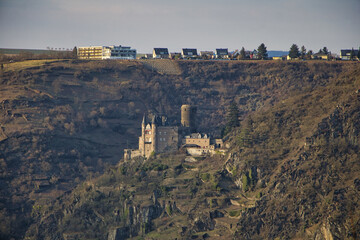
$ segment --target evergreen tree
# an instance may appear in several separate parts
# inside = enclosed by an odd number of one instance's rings
[[[227,135],[233,128],[238,127],[240,126],[239,117],[239,112],[237,104],[234,102],[233,101],[229,107],[227,117],[226,119],[227,121],[223,134],[223,135]]]
[[[329,52],[327,48],[328,47],[323,47],[322,52],[325,54],[329,54]]]
[[[313,51],[311,50],[309,50],[306,55],[307,55],[307,59],[309,59],[310,60],[313,54]]]
[[[304,59],[306,54],[306,49],[304,45],[301,47],[300,54],[302,59]]]
[[[352,49],[350,53],[350,60],[354,60],[355,54],[355,52],[353,48]]]
[[[72,51],[72,57],[76,59],[77,59],[77,47],[75,46]]]
[[[245,59],[246,57],[246,53],[244,48],[243,46],[240,52],[240,59]]]
[[[260,45],[257,50],[258,52],[258,59],[267,59],[268,55],[266,47],[264,43],[260,44]]]
[[[360,59],[360,46],[358,52],[357,57],[359,61]]]
[[[296,44],[293,44],[290,49],[289,53],[289,57],[292,59],[297,58],[300,56],[299,48],[298,47]]]

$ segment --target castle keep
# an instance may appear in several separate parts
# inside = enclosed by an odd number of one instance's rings
[[[152,152],[159,153],[177,150],[179,143],[179,131],[177,126],[168,126],[166,117],[162,117],[154,115],[151,122],[146,122],[146,116],[144,115],[142,123],[142,134],[139,138],[139,150],[142,156],[149,157]]]
[[[196,129],[196,107],[189,105],[182,105],[181,110],[181,126],[171,126],[168,124],[167,117],[161,116],[153,115],[150,122],[144,114],[141,126],[141,135],[139,138],[139,145],[138,149],[124,149],[124,160],[129,160],[136,157],[143,157],[148,158],[154,153],[160,153],[176,151],[181,147],[185,147],[190,155],[201,155],[213,152],[215,148],[222,147],[222,140],[218,139],[212,140],[207,134],[195,133]]]

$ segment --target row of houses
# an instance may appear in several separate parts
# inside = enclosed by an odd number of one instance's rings
[[[90,59],[94,60],[115,59],[137,59],[137,54],[136,49],[131,49],[131,47],[121,46],[122,45],[116,46],[97,46],[77,47],[77,54],[79,59]],[[146,54],[142,56],[142,58],[151,59],[149,58],[156,59],[196,59],[200,58],[205,59],[229,59],[229,54],[228,49],[222,48],[216,49],[216,52],[210,51],[201,51],[199,56],[197,49],[190,48],[186,48],[182,49],[181,53],[170,53],[167,48],[154,48],[152,54]]]
[[[329,52],[328,54],[324,53],[316,53],[311,55],[310,58],[314,60],[360,60],[359,57],[359,50],[346,49],[342,49],[340,53],[340,56],[331,54]],[[274,57],[271,59],[276,60],[291,60],[290,56],[289,55],[285,55],[287,56]]]
[[[204,59],[229,59],[229,53],[227,48],[219,48],[214,51],[216,52],[210,51],[200,51],[199,55],[197,49],[193,48],[183,48],[181,52],[179,54],[178,52],[170,53],[167,48],[154,48],[153,51],[152,55],[148,54],[145,55],[144,58],[163,59],[197,59],[201,58]]]
[[[227,48],[219,48],[214,51],[200,51],[200,53],[194,48],[183,48],[181,52],[176,52],[170,53],[167,48],[154,48],[152,54],[142,54],[139,58],[148,59],[237,59],[240,55],[240,51],[236,50],[230,54]],[[95,60],[114,59],[137,59],[137,53],[136,49],[131,49],[131,47],[123,46],[113,46],[97,46],[81,47],[77,48],[77,54],[79,59],[91,59]],[[345,49],[341,50],[340,57],[341,60],[359,60],[359,50]],[[337,59],[333,55],[322,53],[311,54],[311,59],[320,59],[324,60]],[[257,50],[252,51],[245,51],[245,59],[257,59]],[[271,58],[274,60],[290,60],[290,56],[286,55],[285,56],[275,57]]]

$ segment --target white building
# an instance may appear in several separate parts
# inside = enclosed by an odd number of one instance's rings
[[[136,49],[132,49],[129,47],[127,47],[119,45],[120,46],[97,46],[83,47],[79,47],[78,50],[77,54],[79,59],[96,59],[100,60],[107,59],[136,59]]]

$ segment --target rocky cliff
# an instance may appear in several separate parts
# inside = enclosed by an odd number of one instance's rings
[[[1,174],[0,229],[2,238],[55,239],[122,239],[142,236],[149,239],[230,238],[250,239],[279,238],[355,238],[359,236],[359,103],[360,70],[358,63],[318,62],[282,62],[182,61],[170,62],[172,71],[135,61],[52,61],[39,66],[7,69],[1,72],[0,105],[1,114],[0,151]],[[147,161],[121,162],[122,149],[129,146],[135,147],[140,131],[141,118],[144,112],[151,111],[167,114],[173,123],[179,122],[180,106],[186,102],[198,106],[198,129],[218,135],[225,123],[226,110],[233,100],[239,105],[241,125],[224,138],[230,146],[228,155],[199,158],[189,162],[183,152],[155,156]]]

